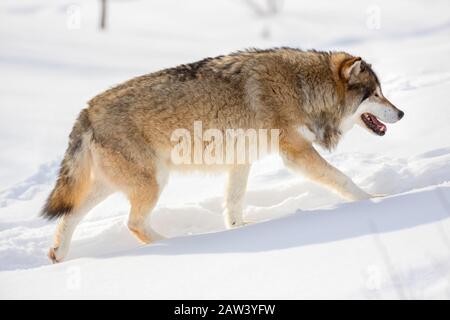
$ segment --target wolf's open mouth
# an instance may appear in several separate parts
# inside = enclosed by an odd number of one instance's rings
[[[386,132],[387,129],[385,124],[384,124],[377,119],[373,114],[367,113],[362,113],[361,117],[366,126],[378,135],[383,136]]]

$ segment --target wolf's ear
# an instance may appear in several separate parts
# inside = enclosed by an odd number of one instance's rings
[[[343,62],[341,69],[341,74],[342,78],[348,81],[350,81],[352,77],[357,76],[361,71],[361,58],[359,57],[355,57],[357,58],[352,58]]]

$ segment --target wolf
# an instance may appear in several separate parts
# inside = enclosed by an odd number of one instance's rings
[[[186,64],[137,77],[104,92],[93,98],[81,112],[69,137],[69,142],[55,186],[42,210],[42,215],[49,219],[58,219],[57,229],[48,255],[53,263],[62,261],[67,255],[73,233],[77,225],[91,209],[113,193],[118,192],[125,194],[131,206],[127,226],[142,243],[149,243],[161,237],[150,226],[148,218],[167,182],[170,171],[205,170],[226,172],[228,176],[224,207],[225,224],[229,229],[245,225],[242,215],[247,182],[251,163],[197,164],[175,164],[171,156],[175,143],[171,137],[174,131],[181,128],[192,131],[192,123],[200,121],[204,127],[224,131],[231,128],[277,129],[278,152],[287,166],[316,182],[328,187],[352,201],[371,198],[348,177],[330,164],[316,151],[315,145],[330,150],[334,149],[343,135],[356,124],[373,134],[383,137],[388,129],[384,123],[395,123],[405,115],[383,95],[379,79],[371,66],[361,58],[344,52],[307,51],[284,47],[262,50],[250,49]]]

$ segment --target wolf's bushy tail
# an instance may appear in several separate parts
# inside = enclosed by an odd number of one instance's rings
[[[91,125],[86,108],[80,114],[75,124],[69,137],[69,144],[63,160],[61,164],[58,178],[55,186],[48,198],[45,205],[42,210],[41,215],[50,220],[55,219],[70,213],[78,205],[82,202],[90,186],[90,173],[91,167],[89,151],[89,146],[92,134]]]

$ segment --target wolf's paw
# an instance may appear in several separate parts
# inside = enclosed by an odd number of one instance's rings
[[[373,194],[372,193],[371,198],[382,198],[388,196],[388,194]]]
[[[49,258],[53,264],[61,262],[64,257],[64,256],[59,247],[52,247],[49,249],[48,256]]]
[[[145,225],[129,223],[128,226],[129,230],[138,238],[138,240],[144,244],[149,244],[153,242],[167,239],[166,237],[160,234],[153,229],[147,225]]]
[[[152,242],[152,238],[151,235],[142,228],[138,228],[138,227],[132,225],[128,225],[129,230],[133,233],[133,234],[141,243],[145,244],[149,244]]]
[[[250,224],[251,224],[251,222],[239,220],[234,220],[228,221],[227,219],[226,224],[227,229],[233,229],[246,226]]]
[[[350,192],[343,194],[347,199],[351,201],[355,201],[366,200],[372,198],[372,195],[371,195],[363,190],[355,186],[350,190]]]

